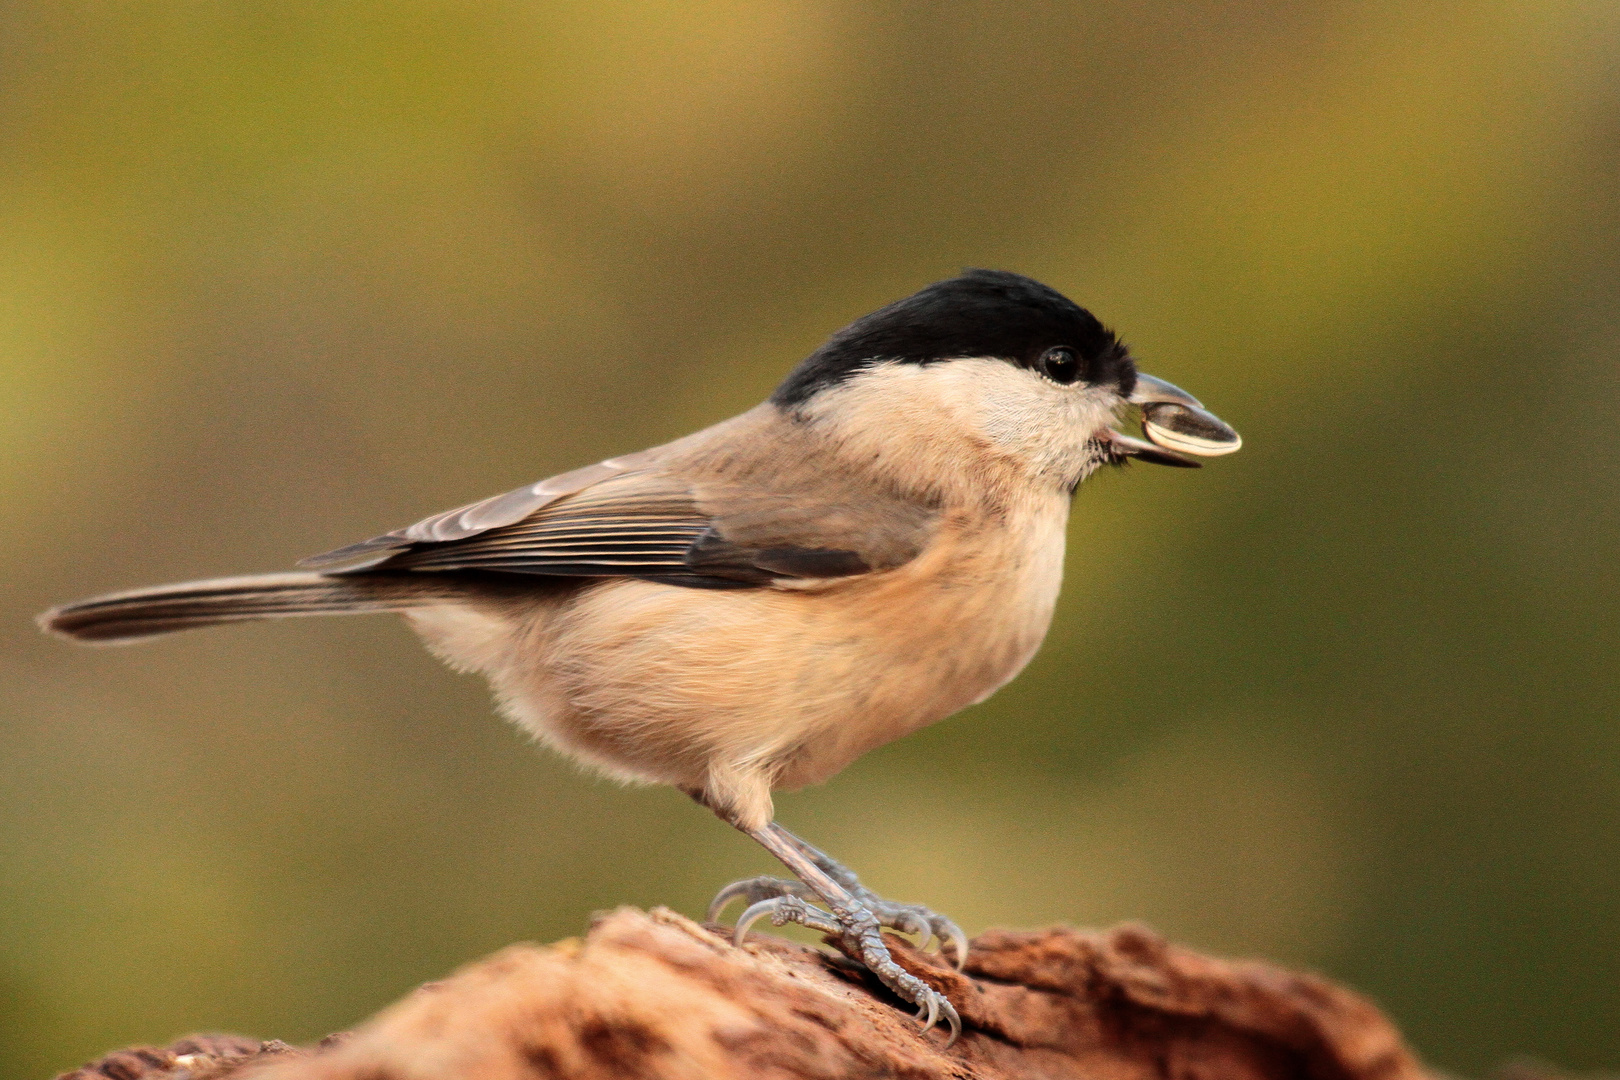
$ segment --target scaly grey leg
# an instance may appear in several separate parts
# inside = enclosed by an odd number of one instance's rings
[[[742,829],[774,855],[798,878],[797,882],[765,877],[738,882],[721,890],[710,909],[711,921],[730,900],[742,895],[750,904],[736,924],[735,939],[740,945],[752,923],[768,916],[777,927],[791,921],[837,937],[883,984],[902,999],[918,1007],[924,1030],[931,1028],[943,1014],[951,1032],[947,1047],[961,1034],[961,1020],[951,1001],[897,965],[881,937],[884,925],[920,934],[935,931],[920,909],[889,904],[867,891],[852,873],[773,822],[760,830]],[[945,933],[938,933],[943,942],[949,936],[961,957],[966,955],[965,938],[945,919]],[[890,912],[886,920],[875,911],[873,901]],[[817,908],[809,901],[820,900],[828,909]]]
[[[864,886],[853,872],[788,830],[780,829],[783,835],[809,857],[826,873],[868,906],[879,919],[881,925],[918,936],[925,949],[932,938],[937,940],[942,953],[949,947],[953,955],[951,959],[958,971],[964,967],[968,952],[967,936],[952,920],[921,905],[899,903],[882,898]]]

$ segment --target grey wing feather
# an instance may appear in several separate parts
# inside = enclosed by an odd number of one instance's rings
[[[561,498],[517,522],[451,541],[419,542],[368,569],[436,571],[475,570],[571,576],[678,576],[692,573],[684,558],[694,543],[711,525],[710,519],[697,508],[687,487],[652,474],[628,473],[601,482],[565,498]]]
[[[563,576],[636,577],[695,587],[750,587],[788,578],[812,579],[844,577],[896,567],[914,558],[930,537],[939,515],[937,506],[895,493],[857,487],[820,467],[812,454],[775,458],[769,468],[759,461],[742,476],[723,468],[669,469],[654,450],[614,459],[432,517],[406,528],[304,561],[304,565],[326,566],[366,556],[371,558],[335,573],[411,570],[428,572],[477,571]]]
[[[462,539],[518,522],[555,501],[638,466],[646,451],[612,459],[561,474],[518,489],[433,515],[407,527],[304,559],[298,565],[306,567],[332,566],[363,557],[404,549],[416,543],[437,543]]]

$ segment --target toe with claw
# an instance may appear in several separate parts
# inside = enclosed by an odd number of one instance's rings
[[[938,941],[941,954],[946,956],[957,970],[963,970],[968,952],[968,940],[965,934],[952,920],[920,905],[901,904],[883,900],[863,888],[860,891],[861,898],[873,911],[882,926],[915,935],[923,948],[927,948],[931,941]]]
[[[943,1017],[950,1031],[946,1047],[954,1044],[962,1031],[962,1022],[956,1009],[946,997],[900,967],[882,939],[880,919],[863,904],[857,904],[851,909],[834,911],[843,928],[839,938],[846,948],[864,964],[883,984],[900,998],[917,1007],[917,1017],[926,1033]]]
[[[773,925],[779,927],[792,922],[826,934],[840,934],[844,928],[834,916],[810,904],[800,896],[789,894],[759,900],[748,907],[736,923],[733,934],[734,944],[741,945],[752,925],[761,918],[768,917]]]
[[[744,899],[746,907],[751,908],[764,900],[787,896],[796,896],[809,899],[819,899],[808,888],[798,881],[763,876],[734,882],[720,890],[709,905],[706,918],[708,922],[717,922],[721,914],[731,901],[740,897]]]

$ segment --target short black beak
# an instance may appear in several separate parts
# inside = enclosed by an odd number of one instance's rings
[[[1232,453],[1241,447],[1242,441],[1237,432],[1203,407],[1195,397],[1165,381],[1139,372],[1134,391],[1127,400],[1142,407],[1144,433],[1148,442],[1113,432],[1110,439],[1120,453],[1154,463],[1182,467],[1198,467],[1201,463],[1184,456],[1211,457]]]

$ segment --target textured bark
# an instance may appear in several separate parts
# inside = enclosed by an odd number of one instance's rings
[[[968,1028],[949,1050],[942,1032],[923,1033],[892,997],[841,958],[760,934],[739,950],[715,932],[668,911],[623,909],[601,918],[584,937],[545,947],[516,945],[408,996],[354,1031],[306,1049],[223,1036],[194,1036],[165,1049],[127,1049],[68,1075],[75,1080],[568,1080],[607,1077],[775,1080],[857,1077],[1131,1080],[1430,1080],[1390,1023],[1366,1001],[1320,978],[1256,963],[1214,960],[1168,944],[1140,926],[1095,935],[1062,928],[1031,932],[991,931],[975,940],[965,976],[900,942],[893,947],[901,964],[951,997]]]

